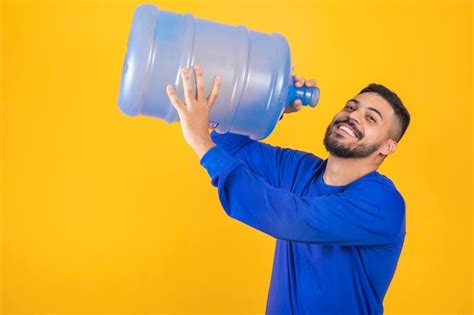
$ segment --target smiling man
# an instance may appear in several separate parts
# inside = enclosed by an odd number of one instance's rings
[[[166,87],[168,94],[179,115],[184,138],[195,151],[211,177],[211,183],[217,188],[221,204],[229,216],[276,238],[274,262],[265,314],[307,314],[362,315],[383,313],[383,300],[393,277],[405,238],[405,201],[391,180],[376,171],[384,159],[395,151],[409,124],[410,115],[397,95],[382,85],[371,84],[346,103],[329,124],[324,137],[324,144],[329,154],[326,160],[306,152],[269,145],[238,134],[220,134],[214,131],[209,136],[208,125],[209,112],[219,93],[221,79],[217,76],[209,97],[204,96],[205,88],[200,67],[195,65],[196,92],[193,91],[189,70],[182,69],[185,98],[184,102],[177,97],[171,86]],[[296,77],[296,86],[311,86],[316,83]],[[285,112],[297,112],[301,107],[301,101],[296,101]]]

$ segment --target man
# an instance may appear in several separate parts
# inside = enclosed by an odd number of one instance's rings
[[[410,116],[400,99],[383,85],[371,84],[352,99],[336,114],[326,130],[324,144],[330,155],[325,160],[306,152],[282,148],[252,140],[248,137],[230,133],[222,135],[214,131],[209,136],[208,125],[209,112],[217,97],[221,84],[221,78],[217,76],[209,98],[204,96],[205,89],[200,66],[195,66],[196,90],[194,94],[188,68],[182,69],[182,73],[186,102],[181,101],[170,86],[166,87],[168,94],[179,115],[184,138],[195,151],[211,177],[211,184],[217,187],[221,204],[228,215],[277,239],[272,275],[266,309],[266,314],[352,314],[382,314],[384,297],[395,271],[405,238],[405,206],[404,199],[391,181],[376,171],[386,157],[394,152],[409,123]],[[286,112],[298,111],[302,103],[296,100]],[[296,85],[301,86],[305,80],[296,77]],[[315,83],[305,82],[309,87]]]

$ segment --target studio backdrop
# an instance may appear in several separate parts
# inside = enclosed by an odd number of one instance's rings
[[[179,124],[143,116],[128,117],[117,106],[119,86],[133,13],[141,1],[103,0],[3,0],[0,5],[1,47],[0,121],[1,235],[1,314],[232,314],[264,314],[276,239],[228,217],[220,204],[217,192],[193,151],[184,142]],[[388,157],[379,171],[391,179],[406,199],[407,235],[398,266],[384,302],[385,314],[473,314],[472,145],[472,1],[354,1],[346,0],[324,1],[210,1],[155,1],[151,2],[159,8],[231,25],[241,25],[265,33],[279,32],[288,40],[296,74],[316,81],[321,93],[317,108],[306,108],[279,121],[273,133],[263,141],[274,145],[307,151],[326,159],[323,137],[330,120],[345,103],[371,82],[383,84],[398,94],[412,115],[411,123],[395,154]]]

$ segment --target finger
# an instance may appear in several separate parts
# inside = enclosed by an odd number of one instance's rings
[[[193,93],[193,89],[188,68],[186,67],[182,69],[181,74],[183,82],[184,93],[186,105],[191,106],[193,103],[194,98]]]
[[[195,65],[194,68],[196,80],[196,99],[197,97],[198,101],[202,101],[206,98],[204,96],[205,90],[205,85],[202,73],[202,69],[201,69],[200,65]]]
[[[309,80],[305,82],[305,85],[308,87],[315,86],[315,82],[316,84],[315,80]]]
[[[305,81],[303,78],[299,78],[295,83],[295,86],[300,87],[302,87],[304,85]]]
[[[292,104],[296,109],[297,109],[297,108],[302,106],[302,101],[300,99],[296,99]]]
[[[302,87],[304,85],[305,81],[303,78],[297,75],[294,75],[294,82],[295,86],[300,87]]]
[[[286,107],[285,111],[283,112],[287,113],[291,113],[296,112],[300,110],[302,106],[302,104],[300,100],[295,100],[293,103]]]
[[[207,99],[208,104],[210,108],[212,107],[219,93],[221,87],[222,79],[220,76],[216,76],[215,80],[214,81],[214,85],[210,94]]]
[[[167,85],[166,90],[167,90],[167,94],[172,104],[178,112],[184,109],[185,108],[185,104],[183,104],[176,94],[172,86],[171,85]]]

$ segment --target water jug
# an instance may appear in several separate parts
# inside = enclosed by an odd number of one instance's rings
[[[206,96],[210,93],[216,75],[220,75],[222,79],[221,90],[209,115],[210,126],[220,133],[231,132],[246,135],[255,140],[263,139],[271,133],[286,107],[296,99],[301,99],[304,105],[316,106],[319,98],[319,89],[315,87],[296,87],[293,82],[289,44],[284,37],[277,33],[267,34],[250,30],[243,26],[232,26],[197,18],[189,14],[179,14],[162,10],[151,4],[144,4],[137,7],[134,13],[131,29],[128,39],[127,50],[123,66],[118,102],[120,110],[127,115],[144,115],[159,118],[169,123],[179,121],[178,113],[171,103],[166,92],[166,85],[171,84],[180,98],[184,101],[184,94],[180,71],[184,67],[190,68],[197,63],[201,66],[206,87]]]

